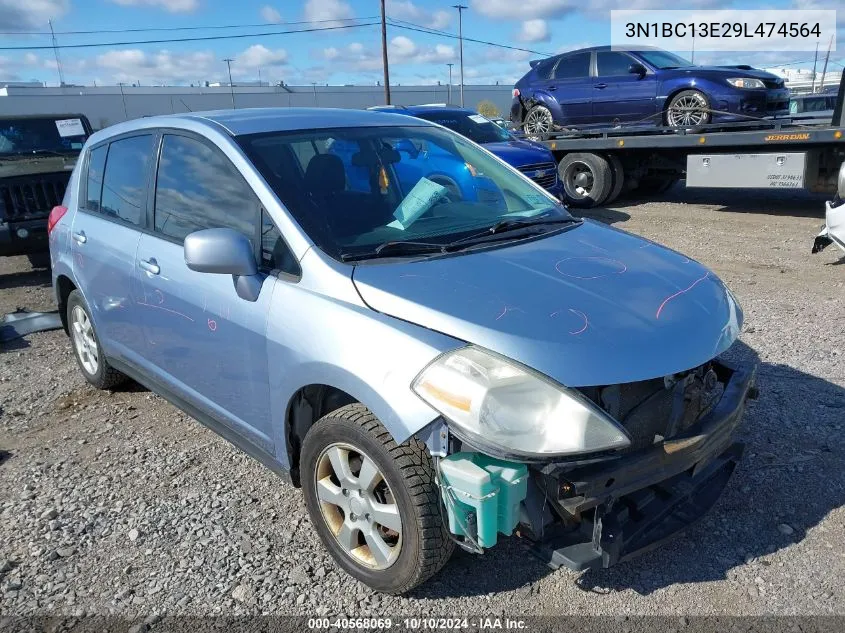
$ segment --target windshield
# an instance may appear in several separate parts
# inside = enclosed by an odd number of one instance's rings
[[[644,51],[633,51],[635,55],[640,57],[651,65],[659,69],[677,68],[693,66],[692,62],[672,53],[666,51],[652,50]]]
[[[479,114],[456,111],[435,112],[425,112],[414,115],[420,118],[440,124],[480,144],[507,141],[511,139],[511,134],[485,117]]]
[[[79,152],[87,139],[88,135],[82,120],[78,118],[57,119],[50,117],[42,118],[0,119],[0,154],[25,154],[42,151],[47,152]]]
[[[570,218],[565,208],[551,196],[480,148],[452,132],[429,126],[404,126],[314,130],[253,135],[238,138],[241,146],[293,216],[321,249],[337,259],[366,253],[387,242],[425,242],[429,244],[445,244],[508,220],[522,220],[542,215],[544,219]]]

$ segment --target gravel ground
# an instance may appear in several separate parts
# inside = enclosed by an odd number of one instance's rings
[[[300,493],[158,397],[135,386],[109,394],[92,390],[78,374],[64,332],[38,333],[0,351],[0,481],[0,614],[234,614],[257,613],[316,615],[457,614],[799,614],[844,614],[845,468],[845,261],[833,247],[812,258],[808,251],[822,219],[820,198],[779,192],[689,193],[677,188],[658,201],[624,203],[590,214],[614,225],[665,243],[709,265],[729,284],[745,308],[746,322],[741,340],[729,354],[759,361],[760,399],[751,403],[740,436],[747,444],[746,456],[722,499],[702,523],[660,549],[606,571],[581,573],[552,571],[525,553],[519,539],[508,539],[481,557],[457,554],[443,572],[407,598],[378,595],[341,573],[323,550],[306,515]],[[0,314],[20,308],[51,309],[49,275],[22,258],[0,258]]]

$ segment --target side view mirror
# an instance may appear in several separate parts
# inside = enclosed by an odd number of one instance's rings
[[[246,237],[233,229],[224,228],[197,230],[184,238],[184,256],[187,267],[195,272],[232,275],[236,291],[241,298],[253,302],[257,300],[262,284],[257,275],[258,270],[252,245]]]
[[[629,65],[628,72],[630,73],[639,75],[642,79],[647,73],[646,68],[641,64],[636,62]]]
[[[415,159],[420,155],[420,149],[409,139],[400,139],[393,146],[396,151],[403,153],[408,154],[410,158]]]

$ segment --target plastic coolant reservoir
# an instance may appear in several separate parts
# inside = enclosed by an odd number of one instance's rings
[[[459,536],[467,536],[467,530],[482,548],[496,545],[498,532],[510,536],[518,521],[520,502],[524,500],[527,493],[528,471],[525,465],[495,459],[476,452],[459,452],[440,460],[441,490],[448,515],[450,532]],[[476,527],[477,535],[473,534],[472,525]]]

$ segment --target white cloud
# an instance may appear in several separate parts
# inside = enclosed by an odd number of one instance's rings
[[[288,53],[283,49],[271,50],[262,45],[258,44],[250,47],[236,57],[235,62],[236,67],[246,69],[252,69],[264,67],[279,66],[287,63]]]
[[[405,36],[397,36],[390,41],[389,54],[401,58],[407,58],[413,56],[417,51],[417,47],[411,39]]]
[[[388,49],[389,61],[391,68],[415,64],[437,64],[455,61],[457,57],[456,49],[451,45],[439,44],[432,47],[420,47],[412,40],[405,36],[396,36],[390,40]],[[380,46],[366,47],[358,42],[354,42],[344,47],[330,47],[322,49],[319,56],[325,60],[331,61],[335,70],[346,72],[370,72],[382,70],[382,56]]]
[[[265,22],[270,23],[276,24],[282,22],[282,17],[278,10],[277,10],[272,6],[268,5],[264,5],[260,10],[260,14],[262,18]]]
[[[343,24],[342,20],[353,18],[354,14],[350,5],[343,0],[306,0],[304,7],[304,15],[306,20],[328,22],[323,26],[334,26]]]
[[[429,28],[438,29],[443,29],[450,25],[452,15],[449,11],[443,10],[430,11],[419,7],[410,0],[388,0],[386,8],[388,16],[394,18],[417,23]]]
[[[199,51],[180,53],[163,50],[153,53],[148,53],[138,49],[122,49],[109,51],[96,57],[94,61],[98,68],[112,73],[110,80],[117,82],[136,82],[169,84],[174,83],[188,83],[222,76],[225,68],[211,51]]]
[[[19,31],[37,28],[42,31],[48,20],[62,17],[69,10],[70,4],[69,0],[0,0],[0,30],[7,31]]]
[[[803,10],[812,10],[837,9],[837,25],[842,28],[845,28],[845,11],[841,10],[841,5],[839,2],[835,2],[820,0],[793,0],[792,8]]]
[[[587,15],[593,15],[615,9],[661,9],[666,8],[665,0],[597,0],[587,3],[577,0],[471,0],[471,8],[490,18],[528,20],[538,18],[558,18],[577,11]],[[688,0],[684,8],[714,9],[729,5],[733,0]]]
[[[519,32],[516,38],[523,42],[535,43],[540,42],[548,42],[551,38],[547,22],[543,19],[540,18],[523,21]]]
[[[172,13],[180,13],[191,12],[195,10],[199,7],[199,0],[110,0],[115,3],[124,6],[145,6],[164,9],[166,11]]]

